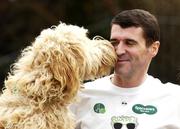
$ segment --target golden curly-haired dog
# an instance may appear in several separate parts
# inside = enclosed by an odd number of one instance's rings
[[[5,87],[1,96],[0,97],[0,119],[2,128],[9,129],[74,129],[74,122],[73,115],[68,109],[68,105],[72,103],[75,99],[77,92],[80,88],[80,86],[84,80],[92,79],[100,77],[109,73],[116,60],[116,56],[114,50],[109,41],[102,39],[96,39],[90,40],[87,36],[87,29],[73,25],[67,25],[63,22],[58,25],[42,31],[41,33],[32,44],[23,50],[21,56],[14,64],[9,75],[5,81]]]

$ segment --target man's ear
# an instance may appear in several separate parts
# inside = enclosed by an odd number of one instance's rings
[[[149,48],[150,52],[153,58],[154,57],[157,55],[159,49],[160,43],[159,41],[154,41],[156,42],[153,42]]]

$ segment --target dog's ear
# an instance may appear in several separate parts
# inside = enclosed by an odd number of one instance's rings
[[[71,43],[65,42],[67,43],[62,43],[59,45],[55,46],[54,51],[51,47],[50,53],[50,59],[49,57],[50,64],[50,68],[53,75],[53,79],[58,80],[56,81],[60,84],[57,85],[62,89],[58,91],[57,96],[60,96],[61,94],[61,98],[59,99],[63,99],[64,103],[69,103],[76,94],[79,88],[81,81],[81,74],[79,73],[84,73],[80,70],[84,69],[84,57],[85,59],[84,53],[81,47],[81,44],[77,43]]]

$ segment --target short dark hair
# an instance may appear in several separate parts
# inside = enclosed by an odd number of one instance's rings
[[[146,41],[146,46],[150,46],[154,41],[159,41],[160,39],[160,28],[156,17],[152,14],[147,11],[140,9],[133,9],[131,10],[126,10],[121,12],[114,17],[111,22],[111,27],[114,24],[120,25],[122,28],[126,28],[134,26],[136,27],[140,27],[142,28],[144,33],[144,37]]]

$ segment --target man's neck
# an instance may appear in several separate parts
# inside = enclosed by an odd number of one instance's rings
[[[111,82],[115,85],[119,87],[126,88],[131,88],[140,86],[144,81],[146,78],[146,74],[143,76],[138,76],[138,78],[135,78],[135,76],[131,78],[124,77],[117,74],[114,74],[111,79]]]

